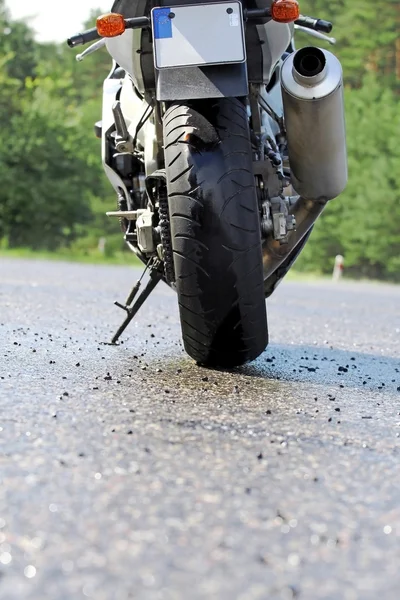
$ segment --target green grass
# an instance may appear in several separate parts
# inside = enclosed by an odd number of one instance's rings
[[[0,258],[59,261],[92,264],[124,265],[137,266],[143,265],[136,256],[130,251],[115,251],[112,256],[106,256],[102,254],[97,250],[90,250],[82,252],[72,251],[65,249],[52,252],[48,251],[35,251],[26,248],[10,249],[0,248]],[[305,282],[330,281],[332,278],[330,274],[324,274],[316,272],[307,272],[299,271],[294,268],[285,276],[285,281],[303,281]],[[344,276],[344,281],[355,281],[379,284],[382,284],[386,282],[365,278],[357,278]]]
[[[72,251],[65,249],[52,252],[48,251],[35,251],[27,248],[5,249],[0,249],[0,257],[20,259],[61,261],[91,264],[131,265],[137,265],[142,264],[136,256],[128,250],[124,252],[120,251],[115,253],[111,256],[106,256],[102,254],[97,250],[90,250],[84,252]],[[316,273],[309,273],[290,270],[285,279],[295,281],[303,281],[318,280],[329,277]]]
[[[117,252],[110,256],[103,255],[99,251],[95,250],[84,252],[69,251],[68,249],[65,249],[52,252],[48,251],[35,251],[25,248],[19,248],[15,249],[0,249],[0,257],[5,258],[25,259],[34,260],[42,260],[61,261],[94,264],[105,264],[124,265],[141,264],[139,260],[133,253],[128,251],[124,252]]]
[[[316,272],[309,272],[297,271],[294,266],[288,273],[285,277],[285,280],[292,281],[314,281],[327,280],[331,279],[331,275],[323,274]]]

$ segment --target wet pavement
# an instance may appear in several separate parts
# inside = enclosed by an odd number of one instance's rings
[[[229,373],[198,368],[182,351],[176,296],[161,283],[117,347],[104,346],[124,316],[111,302],[124,299],[138,271],[127,267],[96,266],[1,259],[0,272],[0,600],[38,600],[117,599],[163,600],[370,599],[398,599],[400,578],[400,287],[370,284],[284,282],[268,303],[271,345],[255,363]]]

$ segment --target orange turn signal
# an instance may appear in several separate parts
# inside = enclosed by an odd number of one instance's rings
[[[126,27],[124,16],[116,13],[109,13],[98,17],[96,24],[98,34],[102,37],[115,37],[125,33]]]
[[[298,4],[297,0],[273,0],[271,7],[271,15],[273,20],[280,23],[289,23],[295,21],[299,18],[300,14],[299,4]]]

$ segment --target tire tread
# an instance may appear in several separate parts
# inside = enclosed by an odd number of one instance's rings
[[[199,101],[189,105],[173,104],[167,111],[164,118],[165,160],[167,166],[167,181],[172,243],[176,281],[183,339],[186,352],[199,363],[212,366],[233,367],[255,359],[265,348],[268,341],[262,262],[260,225],[252,163],[252,155],[246,108],[238,99],[223,99],[214,102],[211,109]],[[192,124],[204,123],[204,117],[217,133],[220,141],[216,146],[201,144],[201,129]]]

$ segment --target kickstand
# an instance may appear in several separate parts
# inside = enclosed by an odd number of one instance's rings
[[[140,278],[132,289],[129,295],[125,305],[118,302],[113,303],[123,310],[125,310],[128,315],[112,339],[111,345],[116,345],[118,340],[131,322],[141,307],[161,280],[162,276],[159,270],[160,262],[158,259],[149,262]],[[150,278],[144,289],[134,304],[130,307],[140,288],[142,280],[148,269]]]

